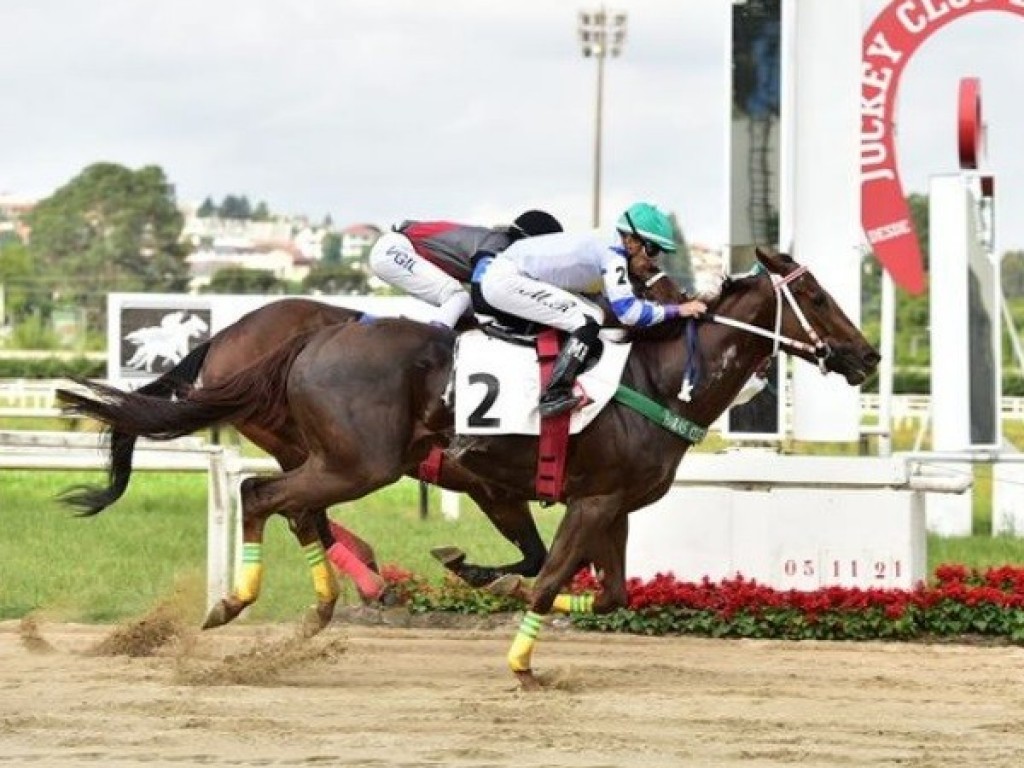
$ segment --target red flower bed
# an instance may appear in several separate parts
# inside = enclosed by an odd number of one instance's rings
[[[776,590],[740,576],[720,581],[683,582],[670,575],[659,575],[646,582],[634,578],[628,581],[628,608],[603,615],[582,615],[573,617],[578,626],[604,631],[626,631],[647,634],[695,634],[713,636],[793,638],[798,639],[907,639],[937,637],[988,636],[1024,644],[1024,568],[1006,566],[979,571],[953,564],[938,566],[933,582],[907,590],[894,590],[829,587],[810,592]],[[450,581],[437,588],[406,572],[386,568],[385,575],[413,611],[440,610],[479,613],[523,608],[517,601],[492,596]],[[600,586],[587,570],[577,575],[570,588],[573,592],[597,592]]]

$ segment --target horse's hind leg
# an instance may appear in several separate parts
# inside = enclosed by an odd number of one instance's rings
[[[243,538],[242,565],[231,594],[218,602],[209,612],[203,625],[203,629],[215,628],[233,620],[249,605],[257,599],[261,589],[263,572],[262,553],[263,536],[267,519],[270,513],[256,514],[245,502],[246,497],[252,487],[262,481],[258,478],[247,478],[241,484]]]
[[[335,575],[327,563],[325,545],[321,538],[319,530],[320,519],[326,520],[326,510],[317,510],[310,512],[301,513],[294,518],[289,519],[289,526],[302,548],[309,566],[317,601],[303,619],[303,632],[307,637],[316,634],[327,626],[331,621],[340,592]]]

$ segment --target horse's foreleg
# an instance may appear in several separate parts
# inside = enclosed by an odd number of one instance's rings
[[[508,574],[517,574],[532,578],[539,573],[547,554],[547,550],[538,530],[527,500],[510,499],[504,492],[497,492],[456,462],[450,461],[443,462],[440,480],[441,486],[447,489],[467,493],[480,508],[503,537],[520,550],[522,558],[517,562],[496,566],[479,565],[467,562],[465,552],[456,547],[437,547],[431,553],[447,569],[474,587],[483,587]]]
[[[538,688],[539,684],[532,673],[532,655],[544,618],[552,609],[559,591],[572,577],[584,562],[585,552],[583,546],[588,514],[586,501],[571,501],[556,533],[549,556],[541,570],[535,584],[529,609],[525,613],[507,656],[508,665],[524,689],[530,690]]]
[[[368,567],[375,572],[380,572],[374,550],[370,544],[361,538],[352,531],[346,528],[336,521],[326,517],[331,535],[334,541],[342,543],[346,548],[352,552]]]
[[[628,532],[628,515],[623,510],[612,519],[604,530],[596,530],[587,543],[587,552],[597,571],[602,590],[591,602],[591,612],[598,614],[607,613],[626,606],[628,602],[625,571],[625,555]]]
[[[615,539],[623,544],[623,555],[618,562],[624,563],[625,516],[615,517],[619,507],[618,495],[571,501],[555,536],[550,555],[536,581],[529,610],[525,614],[507,657],[509,666],[525,690],[536,689],[539,685],[532,672],[532,654],[545,615],[552,611],[563,612],[590,612],[598,609],[598,601],[591,595],[574,595],[559,593],[582,566],[596,560],[605,570],[612,570],[616,561],[610,554],[615,551],[615,546],[604,547],[604,538],[617,532],[621,534]]]
[[[547,550],[541,538],[527,501],[497,501],[474,494],[470,494],[504,538],[517,547],[522,554],[522,558],[516,562],[495,566],[481,565],[467,562],[465,553],[454,547],[435,548],[432,553],[446,568],[473,587],[484,587],[509,573],[532,578],[539,573],[547,554]]]

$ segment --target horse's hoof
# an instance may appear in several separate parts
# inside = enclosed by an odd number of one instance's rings
[[[228,623],[238,617],[241,612],[250,604],[234,597],[229,597],[221,600],[210,610],[204,623],[202,629],[210,629],[218,627]]]
[[[241,612],[242,608],[235,608],[227,599],[222,599],[210,610],[202,626],[203,630],[216,628],[228,623],[234,619]]]
[[[533,692],[542,690],[542,686],[538,679],[533,674],[532,670],[526,670],[513,672],[519,684],[521,690],[528,692]]]
[[[391,584],[387,584],[376,596],[361,596],[364,605],[382,608],[389,608],[394,607],[400,604],[400,595],[396,588]]]
[[[496,596],[525,599],[527,598],[525,578],[518,574],[505,574],[483,587],[484,590]]]
[[[310,638],[316,635],[328,626],[332,620],[335,607],[335,601],[316,604],[310,607],[303,616],[301,628],[301,633],[303,637]]]
[[[457,546],[442,546],[431,549],[431,555],[445,567],[451,570],[456,568],[464,562],[467,554]]]

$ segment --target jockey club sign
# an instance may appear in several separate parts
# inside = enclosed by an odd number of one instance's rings
[[[953,21],[975,11],[998,10],[1024,16],[1024,0],[895,0],[880,12],[865,34],[863,41],[861,106],[861,179],[862,223],[867,239],[879,260],[897,284],[915,294],[924,290],[923,261],[896,166],[894,127],[896,96],[899,79],[906,64],[918,47],[936,31]]]

